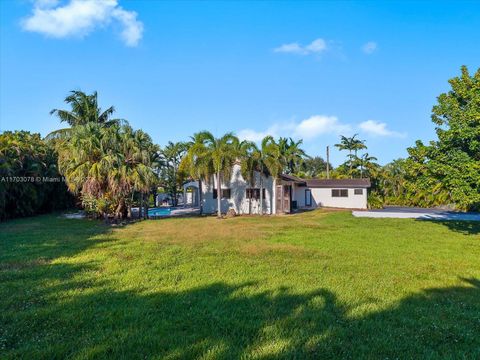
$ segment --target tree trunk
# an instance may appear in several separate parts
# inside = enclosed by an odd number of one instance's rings
[[[277,177],[274,177],[273,180],[272,189],[272,193],[270,194],[271,198],[270,211],[270,215],[272,215],[274,214],[273,210],[274,204],[275,206],[275,211],[276,209],[276,185]]]
[[[350,157],[350,175],[352,179],[353,177],[352,170],[353,164],[352,153],[353,152],[349,151]]]
[[[177,166],[175,161],[173,161],[173,185],[174,183],[173,192],[173,199],[172,204],[175,208],[177,205],[177,183],[176,166]]]
[[[249,215],[251,215],[251,211],[252,199],[253,195],[254,185],[250,184],[250,189],[249,206]]]
[[[263,172],[263,168],[262,166],[262,170],[260,174],[260,215],[263,215],[263,200],[264,202],[263,195],[263,178],[262,174]]]
[[[217,218],[221,218],[222,217],[221,208],[221,174],[219,171],[217,174]]]
[[[202,180],[200,177],[199,181],[198,194],[199,200],[198,198],[199,204],[199,212],[201,216],[203,213],[202,193]]]
[[[124,202],[120,201],[115,211],[115,220],[121,220],[123,216],[123,203]]]
[[[146,201],[144,203],[144,219],[148,219],[148,215],[149,199],[149,193],[147,193],[146,196]],[[145,197],[145,194],[144,195]]]

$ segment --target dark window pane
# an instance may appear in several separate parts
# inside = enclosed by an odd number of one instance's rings
[[[363,189],[354,189],[354,194],[357,195],[363,195]]]
[[[306,189],[305,192],[305,206],[309,207],[312,206],[311,195],[311,191],[310,189]]]
[[[332,197],[348,197],[348,189],[332,189]]]

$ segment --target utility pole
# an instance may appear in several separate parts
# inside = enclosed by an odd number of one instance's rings
[[[326,174],[328,180],[330,177],[329,160],[329,146],[327,146],[326,149],[326,161],[327,159],[326,166]]]

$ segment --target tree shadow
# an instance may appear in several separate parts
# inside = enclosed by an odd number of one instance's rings
[[[480,221],[475,221],[459,220],[461,221],[453,220],[442,220],[426,219],[422,219],[418,221],[426,221],[443,226],[447,227],[449,230],[466,235],[476,235],[480,234]]]
[[[57,299],[54,294],[63,293],[54,285],[39,297],[45,301],[32,304],[2,317],[3,338],[7,357],[46,358],[167,358],[174,359],[197,358],[333,358],[477,358],[480,354],[480,281],[476,279],[464,279],[466,286],[432,289],[405,298],[390,308],[360,317],[350,315],[355,306],[342,304],[334,293],[326,289],[299,294],[287,288],[257,292],[258,283],[246,283],[235,285],[215,283],[196,288],[178,291],[149,293],[137,291],[115,291],[102,282],[87,285],[89,290],[81,295]],[[71,278],[67,282],[71,292],[86,285]],[[16,324],[28,324],[27,329]],[[78,272],[86,269],[71,269]]]
[[[0,224],[0,262],[4,268],[10,262],[13,267],[22,267],[22,261],[28,267],[28,263],[41,262],[48,262],[59,257],[70,257],[87,249],[94,246],[101,246],[114,240],[109,235],[113,232],[113,227],[98,220],[82,219],[69,219],[56,215],[41,215],[31,218],[14,219]]]
[[[480,359],[480,279],[462,278],[462,286],[429,289],[406,297],[386,309],[374,311],[358,311],[363,305],[367,308],[379,300],[360,298],[358,304],[342,302],[332,290],[323,288],[308,292],[282,287],[266,290],[258,282],[245,282],[240,284],[210,283],[201,286],[160,291],[135,283],[121,286],[132,289],[119,291],[118,281],[127,281],[125,276],[114,279],[102,275],[102,264],[94,261],[69,262],[68,258],[91,247],[109,246],[109,242],[118,241],[107,226],[92,227],[70,219],[66,224],[54,217],[46,232],[32,222],[19,224],[31,227],[20,229],[2,227],[1,250],[9,253],[0,255],[0,358],[162,358],[173,359],[196,358],[232,359],[239,358],[342,358],[346,359],[397,358],[453,358]],[[36,232],[34,237],[28,235],[30,231]]]

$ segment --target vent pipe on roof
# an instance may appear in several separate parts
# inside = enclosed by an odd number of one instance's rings
[[[330,177],[329,160],[329,146],[327,146],[326,149],[326,161],[327,159],[326,166],[326,176],[328,180]]]

